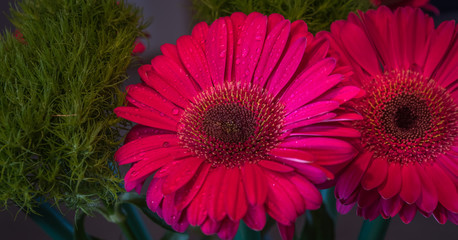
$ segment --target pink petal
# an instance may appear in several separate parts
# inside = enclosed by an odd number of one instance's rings
[[[192,200],[197,194],[200,189],[201,189],[206,178],[211,167],[211,165],[207,163],[204,162],[200,167],[196,174],[193,177],[190,181],[176,192],[175,197],[175,205],[177,209],[184,209]]]
[[[297,172],[299,173],[315,184],[321,184],[328,180],[330,180],[334,178],[333,174],[324,168],[316,164],[310,163],[303,161],[301,163],[301,160],[293,159],[294,160],[288,159],[278,158],[278,160],[280,160],[291,166],[295,167]]]
[[[219,232],[218,231],[218,236],[222,239],[226,240],[227,239],[233,239],[235,236],[237,232],[239,224],[239,221],[233,221],[228,218],[225,219],[225,220],[221,222],[221,226]]]
[[[184,68],[184,66],[183,66],[180,58],[179,57],[176,45],[165,43],[160,48],[160,49],[164,56],[165,56],[169,59],[170,59],[175,63],[181,67],[179,68]]]
[[[380,202],[382,206],[382,211],[388,216],[393,217],[397,214],[398,214],[402,207],[404,203],[401,200],[399,196],[395,196],[395,197],[388,199],[384,199],[382,198]]]
[[[346,205],[342,203],[339,201],[337,201],[336,204],[337,211],[341,214],[346,214],[353,208],[354,204],[355,203],[347,205]]]
[[[331,71],[335,68],[335,60],[332,58],[327,58],[318,62],[302,72],[288,88],[281,98],[282,101],[288,103],[285,109],[288,113],[306,104],[320,96],[322,94],[336,85],[342,80],[342,75],[337,74],[328,76]]]
[[[446,211],[441,205],[438,205],[438,206],[434,212],[434,217],[437,221],[437,222],[441,224],[445,224],[447,220],[447,216]]]
[[[247,198],[249,205],[257,205],[261,206],[263,205],[267,195],[267,186],[265,182],[265,178],[264,173],[261,168],[260,168],[255,164],[246,163],[242,169],[242,180],[244,184]]]
[[[195,226],[202,225],[208,215],[208,211],[205,204],[206,200],[206,196],[208,188],[211,183],[207,181],[205,181],[203,185],[200,189],[196,196],[193,198],[187,209],[187,217],[190,224]]]
[[[124,141],[124,145],[130,142],[155,135],[167,134],[171,134],[171,132],[170,131],[154,128],[153,128],[139,124],[133,126],[127,134]]]
[[[438,203],[438,196],[436,188],[434,185],[434,183],[430,177],[425,171],[424,167],[420,164],[416,164],[415,166],[418,174],[421,180],[421,194],[419,198],[416,203],[418,207],[419,208],[424,211],[429,213],[433,212],[436,207]]]
[[[226,168],[222,167],[219,167],[212,170],[212,173],[207,180],[212,183],[210,191],[207,197],[207,205],[209,212],[209,217],[215,221],[219,221],[223,220],[226,215],[225,191],[223,190],[221,186],[225,186],[228,184],[232,184],[232,179],[225,179]]]
[[[202,49],[203,50],[205,51],[205,46],[208,34],[208,30],[209,28],[207,23],[205,22],[201,22],[197,24],[193,28],[191,36]]]
[[[436,187],[439,199],[438,199],[441,204],[447,209],[452,212],[457,213],[458,211],[458,197],[457,188],[453,181],[452,181],[448,175],[441,167],[436,164],[433,164],[426,169],[425,169],[427,174],[431,177],[431,179]]]
[[[294,171],[294,168],[291,167],[287,165],[273,161],[266,160],[262,160],[258,162],[259,165],[267,169],[272,171],[285,173]],[[275,150],[274,148],[271,152],[271,154],[273,150]],[[280,149],[275,149],[278,150]],[[291,150],[294,151],[296,150]]]
[[[303,128],[297,128],[289,135],[292,136],[313,136],[334,137],[360,138],[361,134],[358,130],[357,130],[353,128],[345,127],[340,126],[342,125],[335,124],[335,125],[327,123],[328,124],[315,124],[312,126],[307,126]]]
[[[174,134],[162,134],[160,135],[155,135],[147,137],[132,141],[124,145],[116,152],[114,157],[117,162],[121,165],[138,161],[142,159],[142,155],[150,151],[157,149],[163,148],[167,149],[169,147],[174,147],[178,146],[178,137]]]
[[[221,225],[222,224],[218,221],[214,221],[210,218],[207,218],[204,223],[203,223],[201,227],[202,233],[204,233],[206,235],[210,235],[214,234],[218,232]]]
[[[336,101],[340,104],[342,104],[360,95],[363,90],[357,87],[353,86],[343,86],[345,87],[341,87],[333,89],[332,89],[327,92],[320,97],[320,101],[327,100],[332,101]]]
[[[181,36],[177,41],[177,47],[179,55],[184,65],[191,76],[199,85],[203,89],[205,89],[212,86],[211,78],[207,61],[205,54],[202,49],[194,39],[190,36]]]
[[[161,193],[162,184],[164,179],[153,178],[148,188],[146,195],[146,201],[148,208],[155,212],[161,203],[164,196],[162,192]]]
[[[274,13],[268,16],[267,30],[267,33],[270,34],[270,33],[274,28],[275,27],[283,21],[286,19],[282,16],[283,15],[276,13]]]
[[[259,231],[263,229],[266,223],[266,213],[264,209],[263,205],[257,205],[253,206],[249,206],[248,209],[247,213],[243,219],[243,220],[248,227],[254,230]]]
[[[300,149],[282,148],[275,148],[270,151],[270,155],[275,157],[273,158],[279,157],[283,159],[289,159],[293,161],[296,160],[300,160],[297,162],[313,162],[316,160],[315,156],[307,152]],[[288,168],[284,169],[284,168],[275,169],[270,168],[273,170],[280,171],[288,172],[291,170]]]
[[[374,159],[371,164],[368,168],[361,181],[361,186],[366,190],[370,190],[375,188],[381,185],[385,180],[387,176],[388,170],[388,164],[387,159],[379,157]]]
[[[286,125],[284,128],[286,130],[291,130],[295,131],[297,129],[303,129],[308,127],[313,124],[330,121],[334,118],[336,117],[336,113],[332,112],[328,113],[327,113],[313,117],[309,119],[303,119],[300,121]]]
[[[247,18],[244,25],[243,25],[240,37],[237,42],[237,48],[235,49],[236,53],[235,58],[235,80],[242,82],[251,82],[252,77],[256,66],[259,59],[264,42],[266,33],[267,23],[267,17],[259,13],[250,13]]]
[[[117,116],[137,123],[148,126],[156,128],[168,130],[173,131],[177,131],[177,122],[171,118],[168,117],[163,114],[162,115],[158,112],[152,112],[147,110],[141,109],[134,107],[117,107],[114,111]]]
[[[189,77],[188,73],[171,59],[164,56],[157,56],[151,60],[151,64],[153,68],[160,77],[166,80],[168,85],[172,88],[176,89],[180,94],[188,99],[188,100],[193,101],[193,99],[198,93],[197,89],[194,84],[192,79]]]
[[[316,187],[313,184],[303,177],[297,174],[288,177],[289,181],[290,181],[295,185],[297,190],[301,195],[303,198],[305,202],[305,208],[311,210],[315,210],[320,208],[322,201],[322,197],[320,193]]]
[[[126,174],[124,180],[126,184],[133,181],[147,177],[160,168],[165,165],[173,161],[173,159],[168,155],[167,155],[160,158],[154,158],[148,159],[141,161],[138,162],[133,165]]]
[[[375,191],[374,190],[370,191],[361,190],[359,193],[357,203],[358,203],[358,207],[364,208],[369,207],[379,200],[380,199],[380,195]]]
[[[317,102],[309,104],[306,105],[302,107],[291,113],[287,114],[284,120],[286,125],[303,120],[307,120],[311,118],[334,110],[338,108],[339,107],[339,103],[334,101],[320,101],[322,102]]]
[[[345,141],[339,139],[320,137],[305,137],[303,138],[291,138],[286,140],[279,145],[279,147],[292,148],[297,148],[312,154],[316,157],[316,163],[323,165],[330,165],[339,164],[348,161],[352,159],[357,155],[357,151],[352,145]]]
[[[290,29],[290,23],[287,19],[277,24],[267,36],[255,73],[253,79],[253,83],[260,86],[264,86],[266,82],[280,58],[281,57],[289,35]]]
[[[288,225],[284,225],[280,223],[277,223],[277,226],[279,230],[282,240],[291,240],[294,238],[295,232],[295,226],[294,224]]]
[[[415,203],[421,193],[421,182],[419,177],[414,166],[406,166],[406,165],[402,167],[402,187],[400,192],[400,196],[402,200],[409,204]]]
[[[266,205],[265,205],[267,213],[274,219],[278,222],[285,225],[289,225],[293,223],[297,216],[294,204],[289,197],[281,185],[275,180],[273,176],[266,174],[266,181],[269,187],[267,198]]]
[[[415,205],[411,205],[405,204],[399,213],[399,215],[403,223],[407,224],[411,222],[415,216],[416,214],[416,210],[417,210]]]
[[[399,164],[395,163],[392,163],[388,164],[388,174],[385,183],[381,185],[378,189],[382,197],[386,199],[391,198],[398,194],[400,192],[402,184],[402,180],[401,167]]]
[[[370,74],[373,76],[380,74],[381,72],[377,58],[376,54],[367,36],[361,28],[349,22],[346,22],[341,33],[342,37],[341,40],[346,49],[353,49],[348,52],[351,56],[358,64],[360,66]]]
[[[163,79],[152,69],[151,65],[142,65],[138,70],[139,75],[146,84],[154,89],[167,99],[174,103],[178,106],[184,109],[187,105],[188,107],[189,101],[176,90],[168,85],[166,81]]]
[[[208,65],[212,81],[215,86],[224,82],[226,63],[226,58],[228,47],[228,31],[225,19],[220,18],[215,21],[210,27],[208,33],[208,37],[206,43],[206,55],[209,60]]]
[[[230,17],[225,17],[222,19],[224,19],[227,25],[227,41],[228,39],[227,48],[227,54],[226,52],[227,57],[225,70],[225,74],[224,79],[227,81],[232,81],[232,70],[234,66],[233,61],[235,49],[234,42],[234,27]]]
[[[424,76],[430,76],[435,71],[439,63],[442,59],[449,48],[451,40],[455,30],[455,23],[452,21],[444,21],[434,32],[430,34],[430,44],[427,58],[426,59],[424,67]]]
[[[169,117],[173,118],[174,120],[179,121],[181,117],[183,110],[175,105],[171,102],[166,99],[161,95],[157,92],[143,84],[137,84],[133,85],[129,85],[128,90],[127,88],[128,97],[130,97],[136,101],[141,103],[159,112],[165,114]],[[140,107],[142,106],[137,106]]]
[[[297,187],[288,179],[294,175],[296,174],[287,174],[287,175],[283,173],[272,172],[268,174],[270,174],[273,176],[278,183],[283,189],[289,198],[292,202],[294,206],[296,214],[296,216],[302,215],[305,211],[306,209],[306,205],[304,199],[301,195],[298,190],[299,187]]]
[[[348,199],[356,188],[358,187],[362,177],[371,161],[372,153],[370,152],[364,152],[357,157],[344,171],[337,181],[335,191],[337,197],[342,200]]]
[[[306,45],[306,38],[298,38],[287,50],[276,69],[272,77],[268,79],[267,85],[267,89],[272,95],[276,96],[287,84],[290,80],[294,73],[295,73],[304,53]]]
[[[229,179],[231,183],[226,189],[226,208],[227,214],[231,220],[235,221],[239,221],[246,214],[247,208],[247,203],[245,191],[242,182],[240,174],[240,170],[237,168],[232,168],[227,170],[226,175],[226,179]]]
[[[204,159],[196,157],[191,157],[180,161],[178,165],[172,169],[163,184],[163,188],[162,190],[165,195],[170,194],[176,191],[190,181],[204,160]]]

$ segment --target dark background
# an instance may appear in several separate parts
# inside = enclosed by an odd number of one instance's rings
[[[147,42],[147,51],[141,55],[145,63],[159,53],[159,47],[165,43],[175,43],[176,39],[182,35],[189,34],[192,28],[190,0],[128,0],[134,4],[143,8],[143,13],[146,19],[151,19],[152,23],[147,30],[152,36]],[[440,225],[432,218],[424,218],[421,214],[417,214],[415,219],[408,225],[402,223],[398,216],[393,218],[387,233],[386,239],[393,240],[399,239],[406,240],[427,240],[431,239],[444,240],[458,239],[458,227],[448,221],[445,225]],[[39,240],[51,239],[31,219],[27,217],[15,207],[11,206],[7,211],[0,212],[0,240],[26,240],[30,239]],[[85,228],[90,234],[103,239],[113,240],[124,239],[118,226],[108,222],[100,215],[86,218]],[[351,240],[357,238],[362,221],[353,210],[347,215],[339,216],[336,235],[337,240]],[[441,15],[435,18],[436,23],[446,20],[458,19],[458,0],[431,0],[432,4],[439,8]],[[7,19],[9,4],[14,0],[0,0],[0,33],[6,30],[15,31]],[[154,239],[159,239],[165,232],[145,218],[145,223]],[[135,69],[129,69],[130,78],[128,84],[138,82],[139,78]],[[73,222],[73,211],[63,210],[69,221]],[[272,239],[280,239],[273,227]]]

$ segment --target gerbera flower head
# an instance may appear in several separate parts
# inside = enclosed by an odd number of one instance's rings
[[[210,27],[205,23],[196,24],[191,35],[179,38],[176,45],[166,44],[161,47],[163,55],[153,58],[150,64],[142,66],[138,71],[144,83],[129,86],[127,93],[128,106],[115,109],[116,115],[138,123],[128,134],[125,145],[116,152],[116,160],[121,164],[134,163],[125,177],[125,190],[140,190],[147,177],[154,175],[147,191],[147,203],[150,209],[163,217],[165,221],[178,231],[184,231],[189,224],[199,226],[205,234],[217,234],[222,238],[233,238],[242,219],[251,229],[262,230],[266,221],[266,213],[276,220],[284,238],[290,238],[296,217],[302,214],[307,209],[318,209],[321,203],[321,196],[314,184],[321,184],[333,178],[333,173],[325,169],[347,164],[356,154],[356,149],[345,140],[359,137],[359,132],[343,123],[360,117],[341,106],[360,93],[360,89],[352,86],[339,86],[346,68],[335,69],[335,59],[326,57],[329,45],[325,38],[316,38],[307,31],[307,25],[302,21],[290,22],[277,13],[271,15],[234,13],[229,17],[219,18]]]
[[[392,9],[393,10],[399,7],[403,7],[408,6],[416,8],[421,8],[428,11],[432,12],[437,15],[439,14],[439,10],[436,7],[429,3],[429,0],[371,0],[372,4],[377,7],[381,6],[382,5],[386,6]]]
[[[386,218],[399,214],[403,222],[409,223],[418,211],[426,216],[432,215],[442,224],[448,219],[458,225],[458,149],[457,145],[458,97],[458,29],[453,21],[447,21],[435,28],[432,19],[420,10],[408,7],[398,9],[393,12],[386,7],[358,14],[350,14],[347,20],[337,22],[333,24],[329,36],[332,43],[332,54],[340,57],[339,64],[352,66],[354,72],[353,81],[366,91],[366,95],[355,103],[355,108],[363,115],[363,120],[353,124],[362,134],[361,154],[349,165],[337,179],[336,190],[339,211],[346,214],[356,202],[358,207],[358,214],[369,219],[373,219],[380,215]]]

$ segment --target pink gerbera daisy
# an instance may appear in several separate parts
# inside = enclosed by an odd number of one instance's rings
[[[348,111],[341,106],[360,92],[359,88],[350,86],[338,87],[343,75],[335,73],[335,59],[326,57],[329,45],[326,39],[316,39],[307,30],[307,26],[302,20],[291,23],[278,14],[267,16],[257,13],[249,14],[235,13],[230,16],[218,19],[210,26],[203,22],[195,26],[191,35],[179,38],[176,45],[166,44],[161,47],[163,55],[152,59],[151,64],[142,66],[139,73],[144,83],[132,85],[128,88],[127,99],[130,105],[114,110],[118,116],[138,123],[127,136],[127,142],[116,154],[116,160],[121,164],[135,163],[125,176],[125,187],[127,191],[134,189],[139,191],[147,177],[154,175],[147,191],[147,204],[152,211],[156,212],[177,231],[184,231],[189,224],[199,226],[205,234],[217,234],[222,238],[233,238],[242,219],[251,229],[262,230],[266,221],[266,213],[276,220],[284,238],[292,238],[295,219],[307,209],[318,209],[322,201],[321,196],[314,184],[321,184],[334,177],[325,167],[345,164],[356,155],[356,149],[345,140],[361,136],[357,130],[343,126],[341,122],[359,119],[358,115]]]
[[[458,29],[453,21],[443,22],[436,30],[432,19],[419,10],[410,8],[400,8],[393,12],[384,6],[376,10],[371,10],[366,13],[350,14],[348,20],[335,22],[331,27],[330,37],[332,44],[333,54],[340,57],[339,64],[352,66],[355,73],[353,78],[358,85],[366,91],[366,96],[355,104],[356,109],[361,113],[364,119],[355,124],[362,134],[362,152],[351,165],[347,167],[337,180],[335,194],[339,200],[338,207],[341,213],[347,213],[356,202],[358,214],[369,219],[373,219],[380,215],[386,218],[399,214],[403,222],[409,223],[418,211],[427,216],[433,214],[440,224],[449,219],[458,225],[458,148],[457,144],[458,98]]]
[[[412,6],[410,7],[418,8],[422,8],[428,11],[432,12],[436,14],[439,14],[439,10],[434,6],[429,3],[429,0],[371,0],[371,1],[373,5],[378,7],[379,6],[384,5],[392,9],[393,10],[399,7]]]

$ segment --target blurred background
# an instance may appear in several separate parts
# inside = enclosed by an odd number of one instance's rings
[[[133,4],[142,8],[145,19],[151,20],[151,24],[146,30],[152,37],[143,40],[148,50],[141,55],[140,64],[149,62],[151,58],[159,54],[159,47],[165,43],[175,43],[177,38],[190,33],[193,25],[191,13],[191,0],[127,0]],[[417,214],[415,219],[408,225],[402,223],[399,217],[393,217],[385,239],[394,240],[400,239],[405,240],[427,240],[431,239],[446,240],[458,239],[458,226],[448,222],[444,225],[440,225],[432,218],[424,218],[421,214]],[[0,212],[0,239],[7,240],[47,240],[51,238],[42,231],[31,219],[26,217],[18,208],[11,206],[8,210]],[[96,214],[95,216],[86,218],[85,226],[88,233],[101,239],[116,240],[125,239],[117,225],[106,221],[102,216]],[[349,214],[338,216],[336,236],[336,240],[350,240],[357,239],[362,221],[354,209]],[[434,17],[437,24],[445,20],[458,20],[458,0],[430,0],[432,4],[439,8],[441,14]],[[7,19],[9,6],[15,0],[0,0],[0,31],[14,31],[14,28]],[[154,239],[160,239],[165,231],[158,227],[144,216],[145,223]],[[135,66],[129,69],[129,80],[125,85],[140,82]],[[63,212],[68,220],[73,222],[74,212],[63,208]],[[272,231],[272,239],[281,239],[273,226]]]

